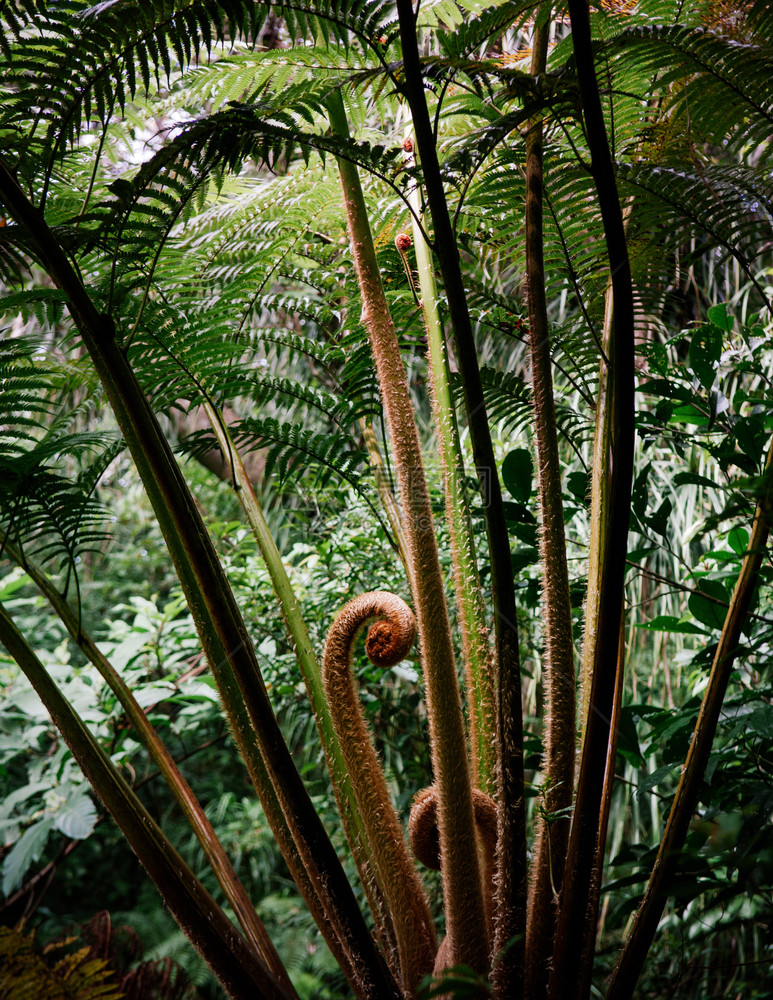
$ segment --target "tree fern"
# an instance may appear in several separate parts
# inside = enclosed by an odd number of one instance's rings
[[[472,431],[477,460],[497,487],[501,454],[529,441],[533,398],[526,380],[524,285],[525,146],[535,114],[544,122],[544,281],[562,463],[577,525],[571,551],[586,554],[585,469],[595,463],[600,496],[609,440],[604,419],[612,319],[602,206],[617,184],[623,204],[643,363],[669,384],[670,396],[653,379],[643,388],[639,427],[652,447],[659,426],[710,382],[716,360],[680,378],[662,365],[663,305],[689,267],[713,268],[714,288],[735,266],[746,282],[750,312],[765,303],[760,271],[769,263],[772,194],[767,145],[771,127],[769,12],[758,2],[729,17],[702,3],[677,10],[654,0],[592,11],[585,45],[575,52],[561,12],[545,72],[527,74],[521,44],[544,11],[516,2],[429,0],[417,10],[401,0],[403,52],[393,6],[378,0],[300,0],[273,7],[237,0],[116,0],[95,4],[24,1],[0,4],[0,137],[4,149],[0,178],[9,213],[0,226],[0,272],[5,320],[0,372],[10,387],[1,399],[3,528],[28,551],[72,575],[81,556],[106,544],[98,481],[122,442],[86,426],[102,403],[94,372],[99,370],[165,532],[233,726],[293,873],[359,995],[382,998],[393,989],[394,960],[386,944],[382,962],[345,890],[332,852],[280,742],[238,610],[154,414],[174,414],[182,451],[198,456],[215,444],[264,451],[266,481],[295,510],[308,493],[324,514],[363,501],[383,528],[380,496],[391,513],[391,530],[413,527],[408,492],[401,511],[389,504],[390,438],[371,431],[383,421],[379,388],[360,311],[369,289],[355,282],[334,167],[340,164],[351,194],[354,164],[366,178],[363,205],[374,238],[369,268],[386,289],[377,311],[396,321],[396,363],[406,361],[419,422],[427,415],[420,303],[393,240],[409,226],[408,191],[416,211],[431,202],[427,255],[447,276],[438,296],[439,316],[462,332],[451,357],[459,399],[474,386],[463,434]],[[650,453],[635,482],[633,521],[657,573],[673,573],[680,552],[664,528],[675,485]],[[493,602],[505,592],[508,664],[515,666],[517,614],[509,598],[515,565],[528,566],[522,592],[536,580],[535,520],[520,499],[511,533],[526,544],[511,563],[505,518],[492,528]],[[725,473],[733,462],[751,476],[762,417],[720,410],[732,400],[716,393],[707,401],[712,423],[700,446]],[[502,721],[516,728],[501,761],[521,765],[519,673],[501,679]],[[523,876],[523,798],[514,780],[503,824],[518,816],[505,876]],[[579,947],[577,995],[592,952],[578,917],[560,943]],[[261,23],[268,12],[283,18],[282,49],[259,52]],[[215,415],[214,432],[186,432],[185,417],[201,406]],[[612,158],[599,191],[598,128],[606,129]],[[600,82],[596,133],[588,128],[587,81]],[[722,388],[752,409],[763,390],[743,385]],[[411,164],[402,143],[411,124],[423,146]],[[589,459],[593,409],[599,414],[600,457]],[[709,515],[712,529],[740,503],[733,496]],[[330,134],[330,95],[340,95],[340,119]],[[624,496],[614,507],[621,538],[628,521]],[[513,915],[520,904],[499,894],[496,905]],[[479,449],[494,427],[502,449]],[[681,423],[669,431],[681,446],[690,438]],[[619,622],[617,605],[609,612],[610,636]],[[537,622],[523,647],[541,642]],[[61,308],[76,301],[74,327]],[[316,869],[318,844],[331,866]],[[42,269],[67,293],[39,280]],[[617,576],[610,608],[623,593]],[[597,750],[614,755],[614,737]],[[80,336],[91,357],[76,356]],[[616,658],[609,641],[602,666]]]

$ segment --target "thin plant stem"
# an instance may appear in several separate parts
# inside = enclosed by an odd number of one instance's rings
[[[360,418],[360,425],[371,468],[374,474],[378,491],[397,545],[399,554],[407,575],[409,579],[412,571],[409,564],[409,550],[402,524],[399,507],[391,487],[386,468],[372,423],[364,418]]]

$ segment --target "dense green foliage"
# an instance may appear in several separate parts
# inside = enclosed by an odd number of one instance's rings
[[[0,601],[61,691],[193,872],[230,915],[233,909],[113,688],[84,660],[81,638],[91,636],[132,692],[200,800],[302,998],[354,995],[296,888],[250,781],[207,638],[214,630],[190,598],[190,584],[116,406],[109,378],[90,352],[87,310],[72,293],[77,279],[155,412],[227,575],[281,731],[364,913],[368,904],[339,816],[297,649],[276,600],[276,573],[262,555],[219,429],[244,459],[318,658],[331,622],[344,602],[366,590],[412,595],[405,550],[388,505],[398,473],[341,203],[340,158],[360,168],[379,266],[407,372],[425,460],[463,685],[459,620],[422,308],[394,238],[412,227],[409,198],[434,182],[403,148],[413,125],[395,11],[388,4],[300,1],[271,7],[234,0],[81,3],[0,3],[0,145],[4,174],[0,239]],[[625,572],[624,669],[592,990],[602,996],[653,867],[738,579],[747,565],[754,510],[769,511],[773,400],[771,176],[773,25],[766,4],[642,2],[604,5],[592,12],[593,52],[626,230],[636,314],[636,442]],[[544,252],[572,625],[579,678],[594,524],[590,511],[594,429],[602,411],[609,336],[609,267],[568,17],[544,5],[440,0],[419,7],[421,67],[472,320],[487,420],[502,483],[519,630],[528,833],[561,820],[548,812],[543,746],[546,697],[538,470],[525,279],[526,137],[538,116],[544,127]],[[734,669],[662,920],[636,996],[769,996],[773,954],[764,929],[773,917],[772,570],[766,551],[734,652]],[[138,929],[149,958],[174,957],[206,996],[221,996],[215,978],[187,944],[88,784],[31,685],[9,654],[0,658],[0,773],[3,924],[27,914],[50,936],[105,909]],[[358,653],[354,668],[393,800],[404,821],[416,792],[433,782],[420,651],[384,673]],[[490,497],[478,493],[464,394],[469,376],[450,337],[454,315],[441,290],[438,309],[449,343],[461,444],[469,475],[454,491],[468,496],[487,619],[497,615],[487,534]],[[536,17],[552,27],[546,73],[533,73],[528,47]],[[49,580],[78,623],[73,635],[37,587],[36,572]],[[341,93],[352,137],[330,130],[330,95]],[[440,878],[425,877],[440,935],[445,924]],[[69,285],[51,247],[73,265]],[[13,184],[36,212],[23,217]]]

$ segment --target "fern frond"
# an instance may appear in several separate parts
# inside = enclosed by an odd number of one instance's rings
[[[490,47],[491,43],[505,31],[518,28],[525,19],[533,14],[534,5],[524,0],[511,1],[491,6],[481,11],[472,17],[466,18],[451,31],[441,30],[436,32],[437,41],[444,55],[451,59],[465,58],[483,46]]]
[[[643,99],[652,94],[656,80],[658,93],[666,96],[665,114],[689,117],[689,127],[694,136],[727,146],[731,152],[740,153],[746,148],[757,148],[765,160],[769,157],[768,141],[773,123],[773,98],[769,84],[773,68],[773,50],[765,44],[742,43],[712,31],[675,25],[640,25],[622,32],[607,44],[612,69],[619,69],[630,87],[635,76],[639,82],[638,92]]]
[[[752,266],[762,252],[770,249],[773,238],[773,185],[764,171],[731,164],[708,165],[699,169],[694,163],[638,164],[619,167],[621,189],[636,196],[633,238],[641,231],[662,250],[668,247],[675,249],[691,238],[701,238],[701,250],[722,247],[723,255],[735,258],[750,278],[756,280]]]
[[[369,475],[367,453],[353,446],[352,439],[345,435],[313,432],[300,424],[283,422],[271,417],[250,417],[233,423],[229,429],[235,443],[242,453],[258,449],[267,449],[265,473],[267,480],[275,471],[280,483],[286,481],[291,474],[297,489],[304,476],[314,491],[325,491],[336,484],[345,486],[366,503],[389,536],[389,531],[375,502],[375,493]],[[179,445],[188,454],[195,456],[217,447],[213,434],[206,431],[196,431],[184,438]]]
[[[523,432],[533,422],[533,403],[530,387],[520,373],[509,372],[483,367],[481,373],[484,395],[488,412],[492,420],[500,422],[509,433],[515,435]],[[586,415],[579,413],[574,406],[558,402],[556,408],[557,427],[559,432],[575,451],[580,452],[592,433],[592,426]],[[455,392],[459,390],[455,379]]]
[[[300,461],[311,463],[315,466],[313,470],[317,485],[323,487],[329,483],[333,477],[339,477],[365,499],[366,494],[360,482],[367,467],[367,457],[364,451],[352,447],[351,439],[347,436],[315,433],[298,424],[284,424],[273,418],[247,418],[236,425],[232,430],[235,442],[247,450],[264,447],[268,448],[267,465],[267,475],[275,466],[281,482],[286,478],[291,467]]]

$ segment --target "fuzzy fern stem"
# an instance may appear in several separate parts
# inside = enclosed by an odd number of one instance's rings
[[[530,873],[526,946],[525,994],[528,999],[543,996],[547,985],[548,963],[555,924],[555,891],[560,890],[569,832],[569,815],[573,793],[575,745],[575,680],[571,609],[564,526],[564,519],[545,286],[543,243],[543,123],[540,115],[531,122],[526,139],[526,205],[525,222],[529,343],[535,419],[534,426],[538,458],[538,491],[541,517],[540,550],[542,560],[544,657],[542,674],[546,705],[544,723],[544,794]],[[550,20],[535,26],[532,44],[531,74],[536,78],[545,73]]]
[[[222,414],[209,401],[202,404],[223,454],[231,470],[232,482],[269,574],[309,697],[344,827],[386,956],[394,951],[395,943],[391,917],[385,904],[377,873],[373,871],[372,848],[357,803],[351,779],[333,723],[330,704],[324,687],[321,669],[292,585],[238,449],[223,420]]]
[[[419,440],[403,362],[381,280],[358,170],[349,161],[338,159],[350,244],[363,303],[363,318],[371,343],[397,467],[399,493],[413,572],[411,581],[418,623],[427,702],[433,771],[441,804],[439,826],[444,863],[442,872],[447,929],[454,961],[484,973],[488,965],[489,946],[474,824],[471,788],[464,727],[447,606]],[[348,124],[339,92],[330,98],[328,106],[332,128],[338,135],[348,136]]]
[[[495,756],[496,724],[492,661],[469,506],[465,467],[450,382],[447,348],[441,322],[431,249],[427,243],[420,223],[421,207],[418,187],[413,187],[407,196],[414,211],[412,227],[422,308],[428,342],[431,396],[445,485],[445,506],[451,545],[455,591],[461,635],[466,680],[473,783],[484,792],[493,793],[495,786]]]
[[[521,995],[524,953],[526,898],[526,820],[523,769],[523,731],[518,634],[510,547],[499,480],[489,428],[469,310],[461,270],[459,252],[442,181],[434,133],[427,106],[416,32],[416,18],[411,0],[397,0],[405,80],[405,95],[409,103],[434,232],[434,247],[442,277],[454,336],[454,347],[462,381],[469,434],[481,488],[491,568],[496,657],[497,777],[499,821],[495,954],[503,954],[494,967],[501,995],[516,998]]]
[[[328,633],[323,663],[323,678],[337,735],[371,849],[376,874],[394,924],[401,983],[406,997],[413,997],[421,978],[432,969],[436,950],[434,927],[426,896],[409,853],[361,707],[352,673],[352,653],[357,634],[365,623],[374,621],[367,635],[366,647],[369,658],[375,665],[385,668],[395,665],[407,656],[414,641],[416,631],[414,616],[403,600],[390,593],[376,591],[361,595],[348,602],[336,617]]]

